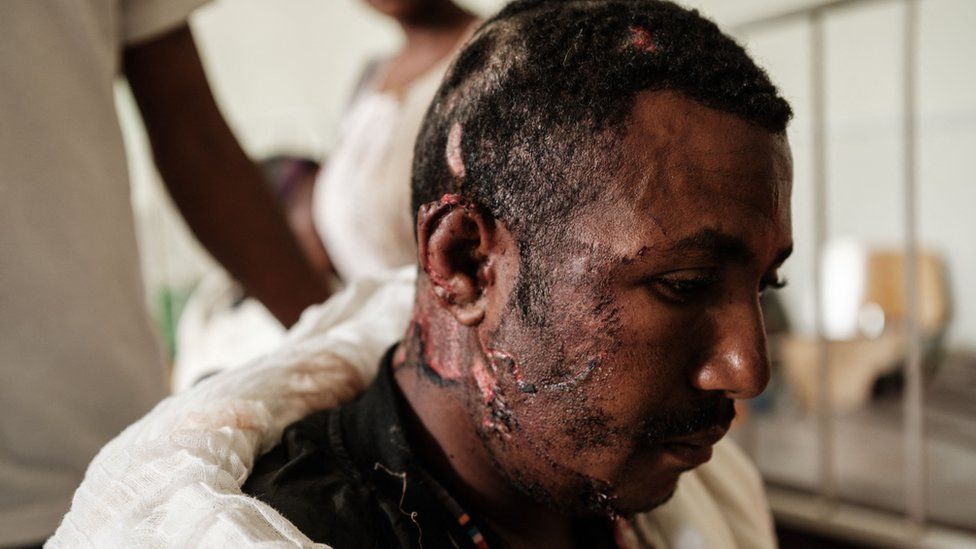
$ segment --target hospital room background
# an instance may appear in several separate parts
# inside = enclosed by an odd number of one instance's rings
[[[685,0],[734,34],[768,71],[797,112],[789,131],[796,167],[793,204],[796,251],[783,271],[790,286],[765,298],[774,381],[736,427],[735,436],[760,466],[778,524],[831,543],[876,546],[973,546],[976,542],[976,217],[976,35],[976,1],[962,0]],[[255,160],[283,154],[327,160],[342,114],[364,65],[397,47],[398,29],[356,0],[217,0],[194,15],[192,28],[221,107],[246,151]],[[195,243],[163,192],[130,94],[121,82],[116,94],[127,144],[148,300],[172,357],[180,357],[178,328],[184,304],[201,280],[218,268]],[[503,0],[468,0],[460,3],[482,15],[500,7]]]

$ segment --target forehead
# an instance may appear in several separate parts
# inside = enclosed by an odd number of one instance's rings
[[[705,229],[733,236],[758,247],[788,247],[791,237],[790,198],[792,179],[792,160],[786,138],[749,123],[736,116],[711,109],[674,92],[646,92],[638,95],[632,116],[617,152],[617,170],[606,194],[595,204],[582,210],[578,229],[585,241],[609,244],[618,254],[627,255],[656,242],[675,241]]]

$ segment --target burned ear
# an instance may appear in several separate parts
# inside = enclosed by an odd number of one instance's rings
[[[420,267],[428,274],[433,292],[442,305],[454,315],[461,324],[471,326],[478,324],[485,315],[485,289],[490,283],[489,265],[494,223],[490,217],[475,206],[463,203],[453,195],[447,195],[438,202],[425,205],[419,210],[417,232]]]

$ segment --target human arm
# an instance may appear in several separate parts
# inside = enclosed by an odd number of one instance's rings
[[[146,126],[157,167],[173,200],[195,235],[209,252],[286,326],[292,325],[307,306],[324,301],[328,296],[326,281],[316,274],[303,256],[258,168],[247,158],[223,118],[213,98],[189,28],[185,25],[157,38],[126,47],[123,56],[123,66]]]

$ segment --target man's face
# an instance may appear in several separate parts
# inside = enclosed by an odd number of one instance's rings
[[[614,174],[614,182],[601,199],[582,208],[546,250],[530,250],[528,262],[511,257],[497,261],[497,283],[489,289],[486,314],[477,331],[486,359],[474,361],[468,408],[486,447],[503,474],[521,490],[546,503],[574,513],[628,513],[650,509],[671,497],[679,475],[709,459],[712,445],[728,430],[734,399],[756,397],[764,388],[770,375],[758,295],[778,278],[776,271],[791,249],[790,197],[792,173],[790,150],[785,138],[670,92],[640,94],[620,151],[623,168]],[[519,275],[538,296],[531,320],[520,310],[515,290]]]

